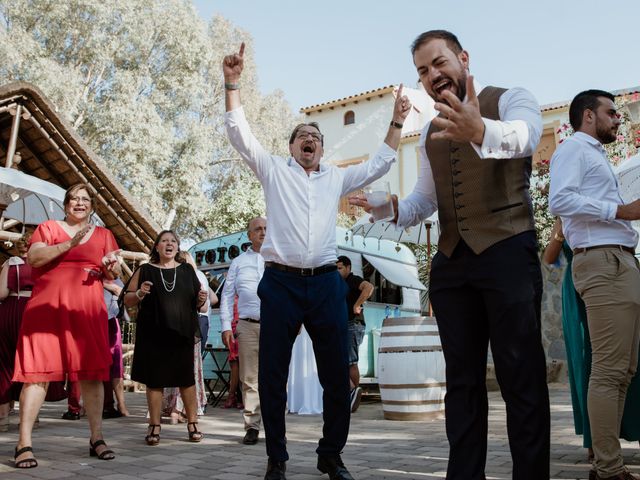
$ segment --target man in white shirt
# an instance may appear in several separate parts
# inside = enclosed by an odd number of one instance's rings
[[[266,152],[251,132],[241,107],[239,82],[243,68],[244,43],[238,53],[225,57],[223,64],[226,106],[225,120],[230,141],[261,182],[265,193],[268,229],[261,253],[265,260],[265,272],[258,288],[261,305],[261,322],[259,362],[259,392],[268,459],[266,480],[284,479],[288,454],[286,448],[285,427],[286,386],[292,347],[302,323],[313,341],[320,382],[323,387],[323,434],[318,447],[318,469],[333,479],[352,480],[340,457],[348,435],[350,416],[348,361],[347,346],[346,285],[337,271],[335,224],[340,197],[379,178],[389,170],[400,142],[402,124],[412,106],[400,87],[393,109],[393,118],[384,143],[372,159],[358,165],[342,168],[320,162],[323,154],[323,138],[317,124],[300,124],[293,131],[289,140],[290,158],[277,157]]]
[[[612,94],[599,90],[588,90],[578,94],[571,103],[569,110],[570,121],[575,133],[558,147],[551,160],[551,181],[549,203],[551,213],[561,216],[565,238],[573,250],[572,274],[575,288],[585,302],[592,350],[592,368],[589,382],[587,403],[594,455],[594,468],[589,479],[638,479],[625,468],[619,441],[619,435],[627,389],[637,369],[640,338],[640,273],[634,253],[639,236],[629,222],[640,219],[640,199],[625,205],[620,195],[617,181],[603,145],[616,141],[620,121]]]
[[[246,433],[242,443],[249,445],[257,444],[261,421],[258,381],[260,322],[260,300],[257,294],[258,285],[264,272],[264,258],[259,254],[266,232],[266,219],[257,216],[249,222],[247,229],[251,247],[232,261],[228,271],[221,297],[220,314],[222,326],[222,341],[229,348],[233,338],[231,325],[233,318],[234,297],[238,297],[238,312],[239,318],[236,331],[238,344],[239,364],[239,378],[242,384],[244,426]]]
[[[441,228],[437,253],[432,262],[430,277],[430,298],[437,321],[446,363],[447,394],[445,398],[446,428],[450,447],[447,480],[484,480],[487,449],[487,407],[486,370],[488,346],[490,342],[496,374],[507,409],[507,425],[513,463],[513,479],[549,479],[550,416],[544,351],[541,344],[540,310],[542,282],[529,189],[531,158],[541,136],[542,124],[539,106],[533,96],[522,88],[505,89],[480,86],[469,73],[469,55],[450,31],[434,30],[418,35],[412,46],[413,58],[420,80],[440,114],[424,127],[419,143],[420,171],[414,191],[397,205],[397,227],[414,225],[427,218],[437,209]],[[364,197],[353,197],[352,203],[368,207]]]

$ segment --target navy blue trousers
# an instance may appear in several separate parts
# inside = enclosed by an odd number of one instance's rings
[[[545,356],[541,342],[540,313],[542,279],[534,232],[526,232],[500,242],[477,255],[461,240],[449,259],[439,251],[431,262],[430,297],[437,321],[446,363],[447,392],[445,397],[446,427],[450,447],[447,480],[483,480],[487,453],[488,407],[486,383],[487,351],[490,343],[497,378],[506,407],[507,429],[513,464],[513,479],[549,480],[550,418]]]
[[[266,267],[257,294],[261,301],[261,323],[259,347],[259,395],[268,457],[275,461],[285,461],[289,459],[286,447],[285,409],[287,397],[286,388],[293,344],[303,323],[312,341],[320,382],[323,388],[323,432],[316,452],[321,455],[335,455],[341,452],[347,440],[350,418],[347,336],[347,312],[345,308],[347,286],[337,271],[307,277]]]

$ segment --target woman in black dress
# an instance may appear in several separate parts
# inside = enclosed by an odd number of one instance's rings
[[[158,445],[160,438],[160,427],[163,392],[164,387],[179,387],[188,418],[187,427],[190,441],[198,442],[205,436],[197,429],[197,410],[193,358],[194,341],[200,336],[196,311],[206,302],[207,292],[201,290],[200,283],[192,267],[184,261],[180,252],[178,236],[172,231],[166,229],[157,236],[150,257],[150,263],[142,265],[133,275],[126,289],[124,302],[127,307],[138,305],[135,347],[131,375],[132,379],[145,384],[150,420],[145,440],[148,445]]]

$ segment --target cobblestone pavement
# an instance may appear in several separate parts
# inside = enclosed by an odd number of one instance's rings
[[[265,447],[262,438],[256,446],[242,446],[242,419],[240,411],[209,407],[199,426],[207,435],[199,445],[187,442],[186,424],[163,425],[160,445],[151,448],[144,443],[146,406],[144,393],[127,393],[127,400],[132,417],[104,420],[105,439],[118,456],[114,461],[103,461],[89,457],[87,420],[73,421],[62,420],[60,416],[66,409],[64,402],[45,404],[40,416],[40,426],[34,433],[34,449],[40,464],[37,468],[20,471],[14,468],[12,457],[17,435],[17,417],[12,417],[10,432],[0,434],[0,479],[89,479],[118,480],[147,479],[209,479],[234,480],[263,478],[266,465]],[[395,479],[399,480],[444,478],[448,450],[443,420],[424,422],[401,422],[384,420],[380,403],[365,398],[360,408],[352,417],[351,434],[343,455],[344,461],[356,479]],[[551,390],[552,431],[551,446],[551,476],[555,479],[586,479],[589,468],[581,441],[573,432],[571,405],[567,385],[553,384]],[[287,465],[287,477],[294,480],[328,479],[317,471],[315,450],[321,427],[321,416],[287,415],[288,449],[291,458]],[[505,425],[505,408],[498,391],[490,394],[489,449],[487,464],[487,479],[511,479],[511,462]],[[637,443],[624,442],[624,456],[632,471],[640,474],[640,449]]]

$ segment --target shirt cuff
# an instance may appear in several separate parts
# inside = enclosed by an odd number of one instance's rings
[[[498,121],[482,118],[485,128],[482,145],[479,146],[471,141],[472,147],[481,158],[492,158],[494,155],[502,150],[502,129],[500,126]]]
[[[232,329],[231,322],[226,320],[221,320],[221,330],[222,332],[227,331],[231,331]]]
[[[409,222],[408,214],[406,214],[407,208],[403,206],[404,202],[400,199],[398,202],[398,213],[397,220],[395,226],[397,231],[403,230]]]
[[[608,222],[615,220],[618,206],[615,202],[602,202],[600,212],[600,216],[601,220]]]
[[[377,155],[381,157],[386,163],[390,163],[394,161],[398,152],[392,148],[384,141],[381,146],[378,150]]]
[[[237,123],[239,115],[240,116],[244,116],[244,114],[243,105],[232,110],[225,112],[224,117],[226,123]]]

